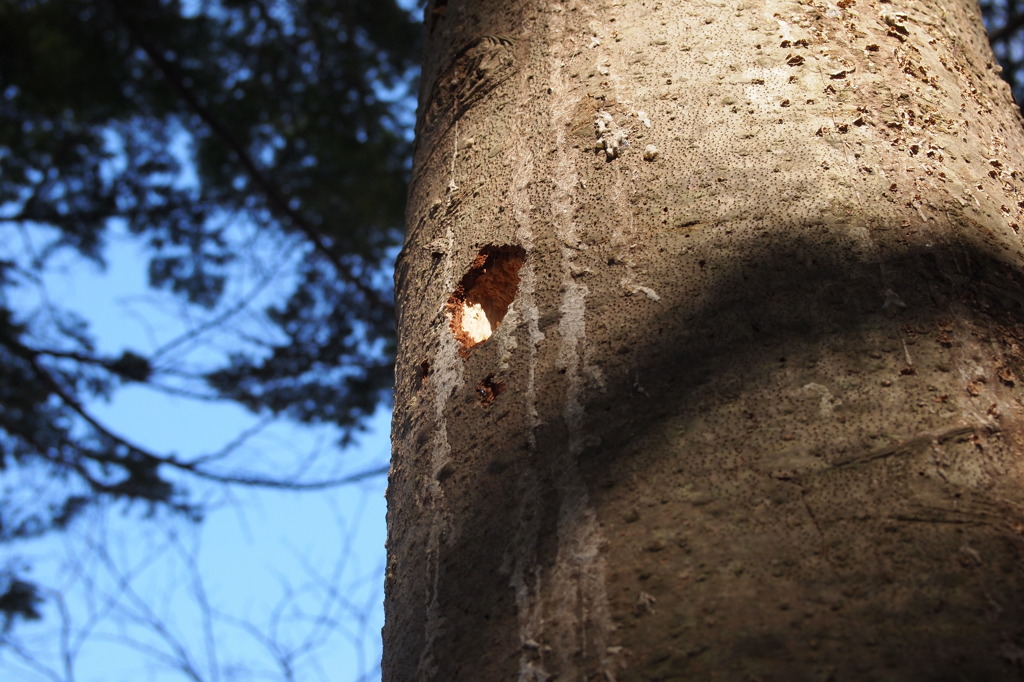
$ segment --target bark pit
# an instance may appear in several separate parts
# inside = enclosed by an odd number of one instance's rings
[[[504,391],[505,386],[503,382],[495,380],[493,373],[484,378],[477,386],[477,391],[480,398],[480,404],[486,407],[490,405],[498,395]]]

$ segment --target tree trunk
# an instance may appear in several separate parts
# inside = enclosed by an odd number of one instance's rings
[[[1020,680],[1024,663],[1024,405],[1024,288],[1021,219],[1024,133],[1006,86],[999,80],[973,0],[720,0],[714,1],[434,0],[427,9],[429,37],[405,248],[397,270],[400,336],[390,489],[384,680]]]

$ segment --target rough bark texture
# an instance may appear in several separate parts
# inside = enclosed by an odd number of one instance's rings
[[[397,270],[400,339],[391,479],[384,680],[1020,680],[1024,661],[1024,408],[1020,402],[1024,372],[1024,253],[1020,237],[1024,135],[1006,87],[999,81],[974,4],[968,0],[712,1],[435,0],[427,7],[429,38],[406,246]],[[498,253],[521,261],[492,267]]]

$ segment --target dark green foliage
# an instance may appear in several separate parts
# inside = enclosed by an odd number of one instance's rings
[[[419,27],[393,0],[194,0],[6,0],[0,3],[0,227],[4,234],[0,265],[0,486],[0,543],[35,537],[64,527],[89,505],[115,500],[199,516],[175,472],[245,484],[289,485],[289,481],[226,476],[203,469],[205,460],[189,461],[124,440],[91,415],[88,405],[128,382],[159,382],[165,366],[129,347],[109,356],[96,351],[88,324],[69,310],[27,308],[18,293],[71,253],[103,265],[107,238],[115,224],[148,247],[150,285],[177,294],[194,306],[214,310],[221,305],[236,256],[246,248],[232,228],[241,223],[302,240],[297,272],[265,317],[273,328],[262,352],[240,351],[206,375],[209,398],[234,400],[259,413],[281,414],[302,422],[336,425],[344,441],[390,392],[393,301],[382,270],[399,242],[410,146],[409,93],[417,63]],[[0,615],[6,628],[17,618],[37,618],[41,596],[19,565],[0,566]],[[22,480],[61,480],[63,493],[19,505],[8,500],[28,496]],[[13,247],[26,232],[45,245],[32,251]]]

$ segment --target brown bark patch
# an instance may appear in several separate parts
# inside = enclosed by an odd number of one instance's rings
[[[447,301],[445,311],[449,318],[452,332],[461,347],[460,351],[464,356],[473,347],[487,340],[497,329],[515,298],[518,290],[520,269],[526,257],[526,250],[517,245],[487,245],[480,250],[466,273]]]

